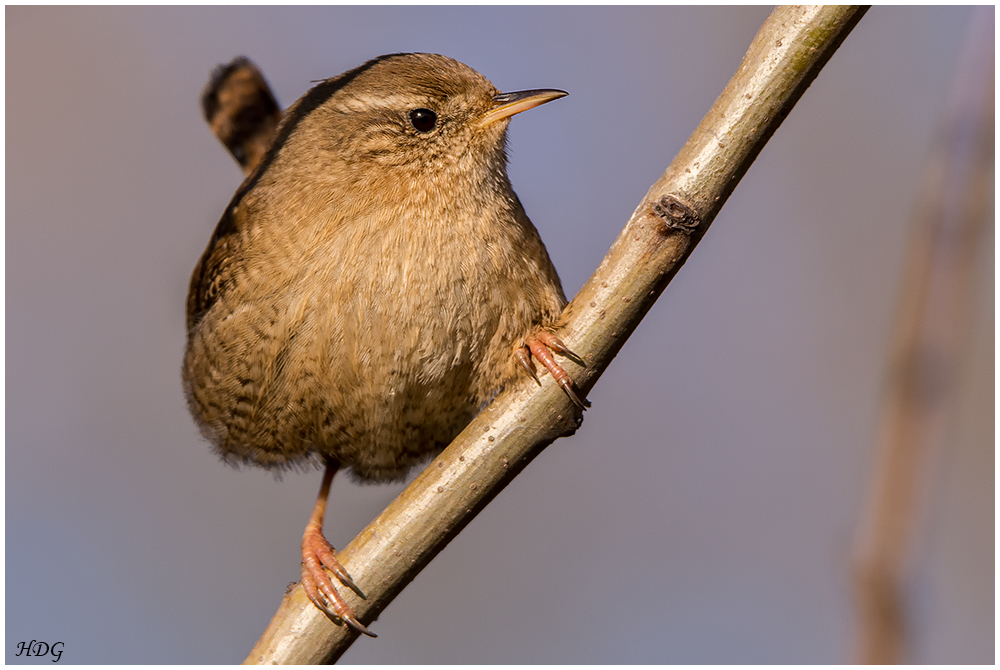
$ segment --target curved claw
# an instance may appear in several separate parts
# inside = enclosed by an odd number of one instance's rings
[[[554,352],[562,355],[579,365],[583,367],[588,367],[584,359],[569,349],[558,336],[547,331],[543,331],[539,333],[539,339],[550,347]]]
[[[377,635],[368,629],[351,613],[349,609],[343,614],[338,614],[336,610],[336,606],[335,602],[337,598],[335,592],[328,593],[325,587],[320,584],[319,588],[323,595],[323,600],[309,598],[316,607],[322,611],[331,621],[337,625],[345,625],[357,632],[377,639]],[[305,576],[302,581],[305,585]]]
[[[356,619],[352,617],[345,620],[346,624],[352,629],[357,632],[373,638],[377,638],[377,634],[373,633]]]
[[[526,346],[520,348],[515,352],[523,368],[534,381],[541,387],[541,382],[536,373],[530,359],[531,356],[530,349]]]
[[[560,386],[572,402],[583,411],[589,408],[591,404],[588,400],[580,398],[577,394],[574,386],[571,380],[567,378],[557,380]]]
[[[367,598],[336,558],[331,546],[324,539],[322,543],[315,547],[314,550],[319,561],[324,567],[335,575],[339,581],[349,588],[362,599],[366,600]]]
[[[353,581],[345,571],[341,573],[335,573],[339,580],[340,581],[349,588],[360,598],[367,601],[366,595],[361,590]]]

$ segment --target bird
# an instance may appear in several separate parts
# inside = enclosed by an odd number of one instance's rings
[[[347,606],[330,575],[364,599],[364,592],[340,564],[322,529],[331,482],[340,469],[362,483],[400,481],[410,469],[438,454],[501,389],[523,373],[539,382],[534,361],[548,371],[580,411],[589,406],[556,356],[583,367],[587,363],[558,337],[559,319],[567,300],[547,250],[511,185],[507,171],[506,134],[511,116],[568,95],[557,88],[502,92],[470,66],[438,54],[402,53],[381,56],[314,86],[282,114],[257,68],[244,57],[216,69],[201,100],[206,118],[246,172],[193,271],[189,285],[182,383],[190,411],[203,435],[226,463],[280,470],[304,466],[324,467],[322,484],[302,541],[301,582],[311,602],[334,622],[375,638]]]

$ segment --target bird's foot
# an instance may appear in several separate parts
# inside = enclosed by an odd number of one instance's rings
[[[338,625],[345,625],[358,632],[373,637],[378,637],[360,623],[350,608],[338,593],[327,572],[331,572],[342,583],[364,600],[366,597],[337,559],[333,548],[325,538],[319,528],[310,523],[304,534],[302,544],[302,554],[301,583],[312,603]]]
[[[579,356],[573,352],[554,334],[545,330],[541,330],[526,339],[524,345],[516,350],[516,354],[522,366],[537,383],[541,384],[530,358],[534,357],[545,367],[575,405],[584,411],[590,406],[590,402],[585,398],[581,399],[577,393],[573,380],[554,358],[553,352],[564,356],[579,365],[586,367],[585,361]]]

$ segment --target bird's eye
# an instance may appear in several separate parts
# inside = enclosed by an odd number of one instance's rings
[[[423,108],[420,108],[409,111],[409,116],[410,122],[417,131],[426,133],[434,129],[437,119],[436,113],[429,109]]]

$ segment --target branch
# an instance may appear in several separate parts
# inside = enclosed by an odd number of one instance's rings
[[[649,190],[597,270],[562,314],[560,335],[570,348],[584,356],[589,364],[575,378],[582,391],[589,391],[699,241],[743,175],[792,107],[863,14],[859,7],[785,7],[774,10],[756,36],[737,73],[663,175]],[[443,547],[550,442],[574,432],[582,419],[559,387],[546,375],[540,388],[525,378],[507,388],[393,502],[338,555],[341,562],[368,595],[367,601],[345,591],[343,595],[363,623],[370,623]],[[287,593],[278,611],[245,663],[313,663],[334,662],[358,636],[352,630],[334,625],[310,603],[299,585]]]
[[[905,614],[901,589],[912,531],[916,524],[921,483],[926,483],[931,452],[943,446],[962,344],[965,339],[973,294],[972,271],[977,244],[981,242],[992,193],[994,110],[994,45],[992,12],[973,13],[966,49],[960,61],[949,105],[939,129],[936,145],[928,158],[907,257],[875,447],[875,464],[868,504],[860,524],[854,569],[855,590],[859,632],[857,661],[866,664],[902,663],[906,645]]]

